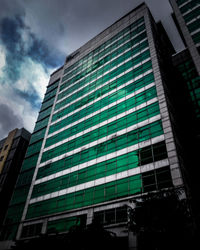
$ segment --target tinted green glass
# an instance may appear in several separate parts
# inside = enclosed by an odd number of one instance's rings
[[[189,0],[178,0],[176,1],[178,5],[178,6],[188,1]]]
[[[200,32],[197,33],[193,35],[192,34],[192,38],[195,44],[199,43],[200,41]]]
[[[33,155],[27,158],[27,156],[25,159],[22,165],[22,170],[26,170],[36,166],[39,154],[40,153],[37,153]]]
[[[190,21],[198,16],[200,12],[200,7],[198,7],[196,8],[187,14],[183,17],[186,23]]]
[[[63,127],[80,119],[86,115],[85,109],[84,109],[75,114],[64,119],[62,121],[51,126],[50,125],[49,134],[56,131]],[[151,73],[146,76],[136,81],[132,84],[131,83],[132,87],[130,85],[124,88],[124,90],[127,90],[127,94],[130,94],[136,90],[141,88],[148,84],[153,82],[154,81],[154,77],[152,73]],[[87,110],[87,114],[89,114],[97,110],[95,108],[101,107],[101,101],[96,104],[88,107]],[[116,100],[118,100],[126,95],[126,91],[121,91],[123,95],[119,95],[119,93],[116,97]],[[132,78],[132,72],[129,73],[130,77],[128,78],[127,76],[128,74],[123,77],[125,78],[127,82],[129,79],[130,78]],[[105,112],[101,112],[103,113],[98,114],[97,118],[98,117],[105,114]],[[114,100],[109,98],[108,101],[110,102],[114,102],[112,101]],[[126,106],[132,105],[131,102]],[[139,95],[137,95],[138,96],[138,100],[139,98]],[[136,101],[139,103],[139,100]],[[117,112],[120,113],[120,111]],[[111,115],[107,116],[110,117],[110,116]],[[104,101],[103,99],[102,102]]]
[[[188,11],[188,10],[193,8],[199,4],[199,0],[193,0],[189,2],[182,7],[180,9],[181,13],[183,14]]]
[[[124,178],[124,184],[126,181],[128,187],[124,193],[118,192],[118,188],[120,191],[121,180],[116,181],[112,182],[106,184],[83,190],[73,193],[61,196],[44,201],[29,205],[27,214],[26,219],[55,213],[59,211],[59,212],[81,207],[88,205],[96,204],[104,201],[114,199],[132,194],[138,193],[142,191],[142,186],[141,175],[137,175],[133,177]],[[56,204],[58,199],[66,199],[66,205],[60,207]],[[114,195],[110,193],[115,189]],[[94,199],[88,199],[93,198]]]
[[[71,162],[71,159],[76,160],[75,164],[91,160],[98,157],[102,156],[121,149],[135,144],[145,140],[159,135],[163,133],[162,128],[161,121],[157,121],[153,123],[145,126],[138,129],[112,139],[105,142],[92,147],[86,150],[84,150],[80,153],[77,153],[69,157],[64,160],[67,161],[67,159]],[[46,154],[44,153],[42,157],[41,162],[47,161],[47,160],[57,156],[58,155],[66,152],[66,150],[63,146],[63,151],[54,150],[51,154]],[[86,153],[89,154],[89,152],[94,150],[95,152],[96,150],[96,156],[95,154],[90,157],[87,154],[87,158],[82,160],[80,155]],[[127,136],[127,143],[119,144],[117,146],[116,141],[120,142],[120,141],[126,138]],[[144,135],[145,132],[145,137]]]
[[[200,19],[198,19],[188,25],[187,26],[190,32],[192,32],[196,30],[200,27]]]
[[[178,65],[178,69],[181,73],[183,77],[187,84],[186,83],[186,88],[188,88],[188,93],[189,91],[190,96],[187,96],[190,98],[189,102],[192,103],[196,118],[199,119],[200,115],[200,97],[199,93],[200,89],[200,77],[199,77],[192,59],[190,59]]]
[[[97,129],[96,132],[99,134],[96,137],[96,133],[90,133],[90,132],[73,140],[69,142],[67,142],[59,146],[44,152],[42,156],[42,162],[62,154],[68,152],[85,145],[93,141],[109,135],[107,129],[107,125]],[[132,115],[131,113],[130,115],[121,119],[121,123],[119,119],[119,126],[118,126],[114,129],[112,125],[112,132],[111,130],[110,133],[114,133],[122,129],[127,127],[126,123],[126,119],[130,117],[129,122],[129,126],[141,121],[145,119],[145,116],[142,117],[141,120],[137,120],[131,119]],[[144,131],[142,131],[140,136],[148,139],[149,133],[148,129],[144,129]],[[114,123],[109,124],[111,125]],[[147,110],[143,111],[146,112],[146,111]],[[160,110],[156,111],[159,112],[159,111]],[[130,138],[132,138],[131,135]],[[152,115],[151,113],[150,116]]]
[[[114,102],[120,99],[126,95],[131,93],[143,87],[148,84],[148,82],[144,82],[144,84],[141,80],[137,80],[129,85],[108,96],[105,97],[91,105],[86,108],[79,111],[73,115],[66,118],[51,127],[50,128],[49,133],[54,132],[56,127],[56,130],[84,117]],[[151,69],[151,62],[146,62],[145,65],[138,67],[136,71],[131,71],[124,76],[121,76],[128,81],[134,78],[147,70]],[[67,111],[63,111],[63,115]],[[55,116],[56,114],[53,117],[60,118]]]
[[[45,102],[43,102],[40,112],[46,109],[47,109],[47,108],[52,106],[54,102],[54,97],[50,99]]]
[[[45,102],[49,99],[55,97],[57,90],[57,86],[56,88],[46,94],[45,94],[43,102]]]
[[[20,172],[20,174],[17,181],[16,186],[16,187],[20,187],[25,185],[29,185],[27,184],[31,183],[34,171],[35,170],[34,167],[25,171]]]
[[[75,149],[76,148],[80,147],[97,140],[110,134],[112,134],[129,126],[133,125],[149,118],[158,114],[159,114],[159,108],[158,103],[156,103],[144,108],[140,110],[140,113],[136,112],[130,114],[116,121],[110,123],[91,132],[84,134],[84,135],[70,141],[52,149],[45,152],[43,155],[45,158],[45,155],[51,155],[51,157],[54,157],[54,153],[58,154],[62,152],[64,147],[67,150],[64,152],[67,152]],[[154,109],[154,112],[149,113],[149,107],[151,110]]]
[[[115,85],[114,83],[111,87],[108,85],[105,86],[100,89],[99,89],[87,96],[80,100],[65,108],[53,115],[52,120],[53,121],[54,121],[63,116],[93,101],[101,96],[102,96],[116,88],[118,85],[118,87],[124,83],[117,82],[117,80],[115,80]],[[130,63],[128,62],[113,71],[114,72],[109,73],[108,79],[110,80],[120,74],[126,69],[126,70],[135,65],[139,62],[134,60],[132,61],[131,59]],[[147,51],[142,54],[138,57],[142,60],[150,57],[149,51]],[[139,66],[135,71],[140,73],[143,66]],[[144,67],[151,64],[152,63],[148,62],[144,66]],[[61,102],[61,107],[64,103],[65,104],[66,101],[62,101],[64,102]],[[107,77],[105,74],[104,78]]]
[[[50,92],[55,88],[57,88],[57,87],[59,83],[60,79],[58,80],[52,84],[48,86],[47,85],[47,89],[46,94]]]
[[[86,82],[86,80],[87,78],[87,81],[91,81],[95,78],[97,77],[95,76],[99,74],[95,74],[94,76],[93,74],[94,78],[90,78],[90,76],[86,77],[86,79],[80,80],[82,81],[80,81],[76,84],[71,87],[76,89],[78,88],[77,85],[80,86],[78,87],[83,86]],[[133,40],[131,45],[133,46],[134,45],[138,43],[144,39],[146,38],[146,32],[143,32],[143,33],[139,35],[134,39]],[[75,82],[71,80],[69,81],[68,81],[62,84],[60,88],[60,91],[67,87],[68,87],[74,83]],[[117,53],[116,51],[113,55],[113,57],[117,56],[118,53],[122,53],[123,52],[122,48],[121,50],[119,49]],[[102,69],[98,69],[100,70],[100,74],[103,74]],[[106,67],[108,67],[107,65]]]
[[[34,132],[35,132],[45,127],[47,127],[49,119],[49,116],[45,118],[44,119],[37,122],[36,123],[34,130]]]
[[[77,92],[71,95],[71,93],[75,90],[77,90],[77,88],[82,87],[82,82],[76,84],[66,90],[58,95],[58,100],[62,98],[63,98],[69,94],[70,94],[70,97],[68,97],[64,100],[56,104],[55,109],[56,110],[64,105],[71,102],[76,99],[81,97],[83,95],[88,93],[88,92],[93,90],[99,86],[101,86],[103,82],[102,81],[103,78],[101,78],[96,81],[91,83],[87,86],[83,88]],[[142,43],[136,48],[132,51],[129,52],[130,56],[126,56],[128,57],[126,59],[123,55],[122,57],[123,61],[131,56],[132,56],[148,46],[148,42],[146,41]],[[96,76],[95,78],[100,76],[103,72],[105,72],[104,68],[101,69],[102,72],[98,71],[97,73],[96,71]],[[110,65],[110,67],[113,67],[117,64],[113,62]],[[87,79],[84,79],[84,83],[87,84]],[[89,79],[88,77],[88,81],[91,81],[90,77]],[[118,63],[121,63],[119,62],[121,61],[117,60]],[[141,59],[142,61],[142,58]]]
[[[37,132],[32,134],[31,138],[30,143],[31,144],[39,140],[43,139],[46,131],[46,128],[45,128],[43,129],[42,129]]]
[[[125,33],[131,29],[135,27],[144,21],[144,17],[141,17],[141,18],[137,20],[137,21],[133,23],[128,27],[123,30],[113,37],[101,45],[86,56],[84,57],[80,60],[69,67],[65,69],[64,73],[66,73],[71,70],[78,66],[79,65],[83,64],[85,61],[89,61],[87,60],[96,54],[94,53],[99,53],[100,50],[104,48],[104,47],[109,45],[109,44],[113,42]]]
[[[161,142],[150,146],[145,147],[139,150],[134,151],[111,159],[91,166],[78,171],[73,172],[69,174],[59,177],[55,178],[52,180],[47,181],[40,184],[35,185],[32,194],[32,198],[33,198],[50,193],[64,189],[90,181],[124,171],[143,165],[156,161],[161,160],[167,158],[167,153],[165,143]],[[41,178],[47,176],[51,173],[47,172],[43,173],[39,171],[37,177],[37,178]]]
[[[29,145],[29,146],[26,153],[26,157],[30,157],[28,156],[35,154],[39,152],[41,148],[43,140],[41,140],[31,145]]]
[[[10,203],[10,205],[12,205],[20,203],[25,202],[28,194],[29,189],[28,188],[24,188],[24,186],[21,187],[17,188],[16,187],[14,194]]]
[[[68,231],[71,227],[76,225],[79,224],[79,222],[78,224],[79,218],[77,217],[69,217],[71,218],[67,218],[53,221],[49,221],[47,225],[47,231],[51,232],[52,230],[54,233],[56,229],[56,232],[63,232]],[[63,205],[64,207],[64,204]]]
[[[48,116],[50,116],[52,108],[53,107],[50,107],[41,112],[39,114],[37,121],[39,121],[47,117]]]
[[[21,216],[24,208],[24,205],[22,204],[18,204],[16,205],[10,206],[8,209],[6,217],[10,224],[18,222],[21,220]]]
[[[80,73],[81,69],[80,72],[77,68],[77,72],[76,70],[75,74],[72,73],[69,75],[64,76],[62,80],[64,81],[72,77],[71,79],[67,81],[65,85],[67,84],[69,86],[75,82],[77,81],[96,70],[100,67],[105,64],[113,58],[124,51],[132,46],[135,40],[139,40],[136,38],[134,39],[133,37],[142,31],[144,31],[145,26],[144,25],[139,27],[141,28],[135,31],[130,33],[130,36],[128,36],[122,38],[122,43],[126,42],[126,40],[130,39],[131,36],[132,39],[124,45],[123,45],[119,48],[115,49],[113,53],[110,47],[103,51],[99,57],[106,56],[98,61],[94,60],[93,59],[93,63],[90,67],[86,68],[82,68],[83,71]],[[111,63],[114,63],[112,64],[120,63],[121,57],[121,56]],[[104,66],[104,72],[105,72],[109,69],[109,65],[108,64]],[[133,55],[136,53],[137,49],[134,49],[133,51]],[[129,55],[131,53],[129,52],[130,53],[122,56],[125,57]],[[117,43],[118,47],[119,45],[119,40]],[[105,67],[108,67],[106,71]]]
[[[129,99],[125,100],[125,101],[114,106],[109,109],[102,112],[102,113],[98,114],[93,117],[86,120],[59,133],[54,136],[47,138],[46,142],[45,147],[47,147],[67,138],[80,132],[87,129],[87,128],[91,127],[117,115],[138,105],[155,97],[156,97],[156,89],[157,88],[153,87]],[[141,100],[141,95],[143,95],[143,97]],[[152,112],[153,114],[153,110],[151,110]],[[127,124],[129,123],[127,120]],[[95,135],[98,136],[98,134]]]

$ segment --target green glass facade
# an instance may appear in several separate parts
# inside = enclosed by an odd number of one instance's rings
[[[53,74],[46,92],[36,124],[12,201],[9,218],[11,219],[15,209],[19,209],[18,217],[15,222],[17,226],[22,218],[23,222],[18,229],[18,237],[31,237],[42,232],[50,232],[54,230],[58,232],[65,232],[72,226],[77,224],[79,219],[88,223],[87,210],[107,204],[114,204],[122,200],[127,200],[135,195],[140,195],[146,192],[172,187],[173,183],[168,154],[168,148],[165,137],[165,124],[163,120],[162,107],[160,100],[160,93],[157,87],[158,82],[157,77],[158,73],[155,69],[155,52],[152,58],[152,43],[147,26],[150,19],[147,9],[142,9],[139,15],[130,20],[127,24],[110,33],[108,37],[104,36],[88,53],[81,51],[78,57],[68,56],[64,67],[54,74]],[[124,222],[124,210],[116,208],[115,215],[122,212]],[[75,211],[82,211],[82,218]],[[44,227],[44,220],[48,220]]]
[[[196,116],[199,121],[200,117],[200,76],[198,76],[195,66],[192,60],[193,59],[188,59],[188,60],[179,65],[178,64],[178,69],[181,73],[184,79],[187,84],[188,91],[190,95],[191,101],[193,105],[195,113]]]
[[[38,196],[46,194],[66,188],[86,182],[107,176],[124,171],[141,166],[145,164],[160,160],[167,158],[167,154],[164,142],[163,142],[152,145],[145,147],[139,150],[134,151],[111,159],[91,166],[75,172],[56,178],[34,186],[34,191],[33,189],[32,197],[34,198]],[[42,171],[38,173],[38,179],[49,175],[42,175]]]
[[[179,88],[182,93],[177,106],[177,115],[180,119],[176,121],[180,124],[180,136],[182,149],[184,152],[183,156],[185,163],[184,167],[186,170],[184,175],[186,176],[188,189],[190,193],[191,209],[197,226],[195,227],[199,228],[199,222],[197,218],[199,218],[200,204],[198,192],[198,182],[199,170],[198,166],[200,165],[199,157],[200,139],[200,0],[170,0],[171,4],[173,8],[178,28],[185,44],[185,49],[172,56],[173,63],[178,73],[182,75],[178,81],[176,92]],[[183,103],[182,107],[179,107],[179,103]],[[183,108],[184,104],[186,108]],[[185,109],[185,112],[181,111]]]
[[[46,130],[51,111],[57,88],[59,81],[56,82],[49,86],[48,87],[42,104],[40,113],[37,120],[29,145],[22,167],[21,171],[16,184],[15,188],[9,207],[4,225],[2,236],[1,236],[3,240],[7,240],[14,239],[16,236],[17,230],[22,217],[22,215],[27,197],[32,180],[33,176],[37,163],[43,140]]]
[[[186,0],[184,1],[177,1],[177,4],[179,8],[184,20],[192,38],[195,45],[198,46],[200,45],[200,7],[199,3],[200,4],[199,0],[189,0],[191,1]]]
[[[199,68],[200,56],[198,52],[200,52],[200,0],[176,0],[177,7],[177,11],[175,5],[172,0],[172,4],[176,15],[185,40],[187,46],[187,50],[180,52],[180,55],[173,56],[179,58],[177,62],[175,61],[175,65],[182,76],[188,92],[189,94],[190,100],[189,100],[192,104],[195,115],[199,123],[200,113],[200,75]],[[182,24],[178,15],[178,10],[180,10],[180,13],[184,21]],[[185,27],[189,33],[183,31]],[[191,43],[190,38],[191,38],[194,44]]]

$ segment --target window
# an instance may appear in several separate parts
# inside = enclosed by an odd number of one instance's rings
[[[22,236],[22,238],[29,237],[33,236],[38,235],[41,233],[42,225],[42,223],[40,223],[38,224],[28,225],[23,227],[22,232],[21,238]]]
[[[99,223],[102,224],[106,225],[111,224],[119,223],[123,222],[127,222],[127,208],[125,207],[117,207],[119,208],[110,209],[94,213],[94,220]]]
[[[1,156],[0,159],[0,161],[2,161],[4,157],[5,156]]]
[[[57,232],[63,232],[67,231],[73,226],[78,225],[85,226],[86,222],[86,215],[81,215],[83,216],[71,217],[62,219],[53,221],[49,221],[48,223],[47,230],[48,233]]]
[[[156,190],[156,182],[155,175],[154,171],[150,171],[146,173],[145,172],[142,176],[143,182],[143,191],[145,192],[147,192],[151,191]]]
[[[115,209],[109,209],[111,210],[106,210],[105,213],[105,223],[107,224],[111,224],[115,223]]]
[[[141,149],[140,153],[141,161],[141,165],[144,165],[152,162],[153,160],[152,154],[152,150],[151,147],[146,147],[142,149]]]
[[[4,152],[8,147],[8,146],[7,144],[4,148]]]
[[[163,188],[165,188],[173,186],[172,179],[169,167],[162,167],[162,168],[151,171],[146,172],[142,174],[143,186],[143,191],[146,192],[147,192]]]

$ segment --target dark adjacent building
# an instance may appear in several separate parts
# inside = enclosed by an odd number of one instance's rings
[[[1,203],[0,210],[0,225],[2,226],[3,221],[8,208],[9,202],[13,193],[13,192],[21,167],[29,142],[30,138],[30,133],[26,130],[23,128],[21,129],[16,129],[12,131],[8,134],[8,137],[0,141],[0,199]]]
[[[200,148],[200,0],[170,0],[174,13],[175,22],[186,47],[186,49],[172,56],[172,61],[174,68],[174,75],[176,79],[176,85],[173,87],[176,100],[179,104],[174,107],[177,107],[177,122],[179,122],[181,143],[184,154],[185,170],[189,192],[189,198],[198,228],[200,224],[200,200],[198,190],[199,190],[198,183],[198,177],[200,173],[200,160],[199,156]]]

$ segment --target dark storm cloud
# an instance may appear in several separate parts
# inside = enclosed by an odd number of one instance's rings
[[[34,60],[44,64],[44,67],[50,67],[54,68],[60,66],[64,59],[63,55],[55,50],[55,52],[51,53],[46,42],[37,38],[34,34],[31,33],[29,28],[24,24],[24,20],[18,16],[13,17],[15,18],[6,18],[2,19],[1,24],[1,33],[0,33],[3,45],[4,45],[7,51],[7,56],[6,58],[8,66],[7,71],[9,76],[12,80],[16,80],[19,75],[18,73],[19,67],[15,67],[21,62],[23,62],[25,57],[27,56]],[[26,31],[28,40],[24,41],[21,32],[25,30]],[[30,44],[27,46],[26,42]]]
[[[64,58],[65,56],[58,51],[55,51],[58,53],[52,52],[51,52],[47,45],[44,41],[40,40],[39,40],[32,34],[30,34],[30,35],[32,39],[32,44],[28,50],[27,55],[28,57],[29,55],[32,59],[41,63],[44,64],[45,68],[48,67],[50,67],[55,68],[59,66],[64,62]]]
[[[4,104],[0,104],[0,116],[1,120],[0,127],[0,135],[2,135],[6,136],[9,131],[17,127],[21,127],[23,124],[23,122],[19,117],[15,115],[13,111],[9,106]]]
[[[6,67],[6,72],[10,80],[14,81],[19,78],[19,68],[14,66],[20,61],[23,60],[23,50],[21,47],[21,37],[19,32],[19,28],[23,25],[19,17],[16,17],[13,21],[13,19],[6,18],[2,19],[0,32],[2,43],[5,47],[8,53],[6,59],[6,60],[8,67]]]
[[[16,51],[16,45],[20,43],[21,41],[21,36],[19,30],[23,28],[24,28],[23,22],[21,18],[18,16],[17,16],[13,19],[7,18],[3,18],[1,21],[1,38],[6,47],[10,52],[15,53]]]

